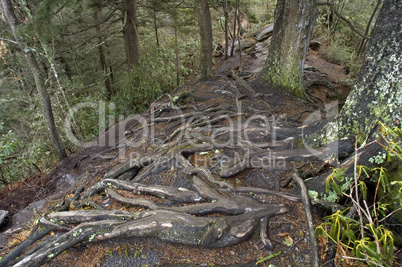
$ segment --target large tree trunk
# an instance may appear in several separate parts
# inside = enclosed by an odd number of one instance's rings
[[[316,0],[278,0],[275,13],[275,21],[272,39],[268,57],[264,67],[258,78],[258,79],[271,84],[282,87],[300,96],[304,96],[304,92],[301,84],[303,68],[311,34],[313,29],[316,17]]]
[[[17,34],[16,28],[17,20],[16,16],[14,14],[12,5],[10,0],[2,0],[2,4],[4,12],[6,16],[15,40],[23,53],[26,59],[30,69],[34,78],[35,84],[37,89],[40,94],[42,102],[45,117],[46,117],[51,135],[51,137],[57,151],[58,155],[60,161],[67,157],[67,155],[64,149],[56,127],[50,100],[49,96],[45,88],[45,84],[42,75],[41,75],[39,66],[35,56],[32,51],[32,50],[25,46]]]
[[[128,67],[130,73],[134,65],[138,65],[140,56],[139,51],[139,44],[137,28],[137,14],[136,16],[137,9],[137,5],[136,0],[122,0],[123,26],[123,33],[125,45],[126,55],[126,59]]]
[[[370,39],[365,57],[365,61],[359,72],[357,80],[341,112],[338,116],[339,128],[341,138],[350,137],[354,137],[358,131],[364,140],[380,121],[390,126],[395,125],[400,126],[402,118],[402,111],[401,64],[402,52],[402,48],[400,42],[402,39],[402,28],[401,24],[402,10],[402,2],[398,0],[386,0],[379,14]]]
[[[199,27],[201,43],[201,47],[200,70],[200,75],[202,80],[206,80],[212,77],[212,66],[213,68],[212,60],[213,44],[212,27],[208,1],[206,0],[197,0],[197,4]]]

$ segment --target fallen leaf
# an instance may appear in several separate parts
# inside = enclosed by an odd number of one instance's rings
[[[276,235],[280,237],[285,236],[289,236],[289,233],[285,232],[286,233],[280,233]]]
[[[285,236],[284,239],[284,244],[289,247],[290,247],[292,246],[294,242],[292,238],[289,236]]]

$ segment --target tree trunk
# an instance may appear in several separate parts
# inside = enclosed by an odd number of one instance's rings
[[[123,34],[124,38],[126,55],[126,59],[128,67],[128,71],[131,72],[133,66],[138,65],[140,56],[139,51],[139,44],[137,28],[137,5],[136,0],[122,0],[123,26]]]
[[[213,68],[212,60],[213,44],[212,29],[211,18],[209,9],[209,5],[207,0],[197,0],[198,19],[199,23],[199,28],[201,43],[201,49],[200,68],[201,80],[206,80],[212,77],[212,66]]]
[[[179,61],[179,55],[178,38],[178,33],[177,26],[174,27],[174,31],[175,49],[175,58],[176,76],[176,86],[179,87],[180,82],[180,78]]]
[[[238,27],[237,32],[237,36],[239,47],[239,72],[242,72],[242,54],[241,37],[241,29],[242,31],[240,16],[240,0],[236,0],[236,5],[235,10],[236,8],[236,14],[237,14],[235,19],[237,20]]]
[[[402,116],[402,96],[401,79],[402,57],[400,41],[402,38],[402,28],[400,19],[402,16],[402,2],[398,0],[386,0],[379,14],[375,25],[372,32],[365,58],[365,61],[359,72],[357,81],[338,117],[339,121],[339,129],[341,137],[355,136],[358,130],[362,138],[366,138],[377,124],[380,121],[390,126],[395,125],[400,127]]]
[[[293,92],[297,95],[303,97],[304,93],[301,82],[302,80],[302,73],[311,35],[314,25],[317,11],[316,0],[278,0],[276,8],[273,35],[268,57],[264,67],[258,78],[259,79],[269,84],[278,86]]]
[[[158,31],[157,22],[156,9],[157,8],[153,7],[153,19],[154,29],[156,41],[157,47],[161,46],[160,45]]]
[[[236,36],[237,19],[237,10],[235,7],[234,13],[233,28],[232,45],[231,50],[230,57],[232,57],[234,53],[235,42]]]
[[[101,11],[101,7],[100,3],[97,3],[96,7],[95,5],[94,18],[96,26],[96,30],[98,41],[98,48],[99,58],[101,66],[103,73],[103,78],[105,82],[105,86],[107,91],[107,99],[110,100],[114,93],[114,91],[112,85],[111,78],[109,72],[109,68],[107,63],[103,45],[105,41],[102,32],[101,25],[99,24]]]
[[[2,4],[4,12],[6,16],[15,40],[23,53],[26,59],[30,69],[34,78],[35,84],[37,89],[40,94],[43,106],[44,114],[47,120],[53,143],[57,151],[58,155],[60,161],[67,157],[67,155],[64,149],[55,124],[53,113],[49,96],[45,88],[45,84],[42,76],[40,70],[38,63],[31,49],[30,49],[24,45],[17,34],[16,27],[17,19],[14,14],[12,6],[10,0],[2,0]]]
[[[226,0],[224,2],[224,17],[225,23],[224,21],[225,27],[225,60],[229,59],[228,58],[228,49],[229,45],[228,28],[228,5],[228,1]]]

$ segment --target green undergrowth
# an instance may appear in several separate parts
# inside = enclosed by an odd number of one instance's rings
[[[326,200],[337,201],[341,198],[345,198],[350,207],[343,211],[339,210],[324,218],[324,222],[315,230],[318,237],[330,240],[337,245],[336,251],[335,264],[355,264],[359,266],[363,263],[369,266],[392,266],[395,252],[395,245],[401,246],[400,240],[400,226],[392,227],[391,220],[398,226],[402,221],[402,181],[401,177],[402,149],[402,131],[398,128],[391,129],[380,124],[381,139],[375,140],[384,147],[385,156],[373,157],[371,161],[376,163],[375,167],[355,166],[354,177],[346,177],[343,170],[337,169],[327,178],[326,191]]]
[[[359,0],[351,1],[335,0],[331,2],[339,13],[353,25],[354,29],[344,21],[334,14],[327,5],[318,6],[316,23],[313,31],[312,39],[320,41],[321,45],[319,52],[320,56],[329,62],[344,66],[348,76],[347,82],[353,83],[356,78],[362,62],[362,56],[365,54],[357,55],[359,44],[363,38],[355,30],[363,34],[366,30],[376,4],[378,0]],[[369,26],[370,30],[374,25],[375,20],[378,10]]]
[[[169,92],[177,86],[177,81],[175,60],[176,56],[174,50],[161,47],[151,47],[145,48],[139,63],[126,77],[124,89],[112,97],[112,101],[116,106],[116,110],[117,114],[122,114],[126,115],[140,113],[146,110],[153,101],[163,94]],[[185,60],[182,60],[179,69],[179,84],[183,84],[185,77],[194,73],[193,66],[189,66]],[[188,43],[181,43],[181,51],[186,51]]]
[[[0,133],[0,190],[6,185],[13,182],[17,182],[27,177],[36,175],[35,173],[44,171],[49,167],[55,164],[55,159],[50,156],[51,142],[35,142],[35,136],[31,139],[33,140],[29,147],[21,141],[17,133],[11,130],[7,132],[5,133]],[[0,123],[0,132],[2,128]]]

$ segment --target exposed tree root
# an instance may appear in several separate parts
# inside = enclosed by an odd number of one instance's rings
[[[297,171],[295,171],[292,176],[294,180],[299,186],[301,191],[301,195],[305,211],[308,227],[308,232],[310,240],[311,253],[312,261],[312,266],[314,267],[318,267],[320,266],[319,262],[319,258],[317,242],[315,236],[315,227],[313,222],[311,210],[310,206],[310,202],[308,194],[307,188],[302,178],[298,175]]]
[[[250,198],[241,196],[233,197],[222,196],[199,179],[194,176],[194,187],[198,192],[166,186],[132,184],[124,181],[106,179],[87,191],[85,198],[107,187],[147,193],[181,202],[185,200],[194,201],[209,200],[213,201],[195,205],[176,207],[168,207],[160,206],[148,200],[123,197],[109,188],[105,189],[110,197],[120,202],[149,209],[149,211],[139,212],[96,210],[81,210],[50,213],[47,217],[50,222],[43,218],[39,222],[28,239],[21,244],[5,259],[4,263],[9,265],[28,246],[41,239],[51,231],[69,231],[50,242],[43,242],[30,254],[25,255],[15,266],[38,266],[51,259],[70,247],[79,243],[87,243],[122,237],[156,237],[167,241],[213,248],[232,245],[242,241],[249,237],[261,223],[261,241],[268,248],[273,247],[268,237],[267,231],[268,217],[288,212],[288,208],[281,204],[264,204]],[[220,213],[224,215],[219,217],[202,217],[193,215],[202,215]],[[72,229],[65,226],[79,224]]]
[[[138,148],[134,148],[123,155],[137,155],[127,159],[117,159],[113,161],[114,167],[105,174],[100,181],[85,190],[81,189],[77,190],[72,198],[66,198],[60,206],[39,220],[28,239],[23,242],[0,262],[0,266],[8,266],[18,259],[14,266],[38,266],[53,259],[59,254],[77,244],[84,244],[116,238],[141,237],[152,237],[171,242],[214,248],[233,245],[246,240],[258,229],[262,247],[270,249],[274,246],[268,235],[269,221],[272,216],[283,214],[290,210],[290,206],[279,203],[265,203],[250,197],[250,193],[261,195],[273,195],[282,200],[300,202],[300,197],[287,193],[254,187],[237,186],[223,179],[234,177],[247,169],[259,169],[292,170],[287,164],[291,161],[308,160],[331,153],[331,149],[325,148],[318,149],[314,155],[306,149],[292,149],[295,139],[292,130],[283,128],[282,132],[276,133],[277,120],[271,125],[266,115],[273,114],[269,104],[262,100],[243,101],[245,95],[255,90],[242,79],[233,74],[240,88],[229,82],[215,88],[229,94],[218,94],[225,99],[217,99],[215,103],[197,106],[184,103],[180,112],[174,105],[177,99],[169,97],[168,102],[151,106],[154,112],[138,123],[130,131],[135,134],[126,135],[114,149],[118,150],[132,148],[134,144],[142,144]],[[160,127],[155,136],[150,137],[143,134],[152,132],[152,127]],[[115,205],[124,205],[129,211],[110,209]],[[50,232],[54,233],[53,237],[32,245],[39,240],[43,240]],[[76,210],[84,206],[93,208],[89,210]],[[28,247],[35,247],[27,252]]]

